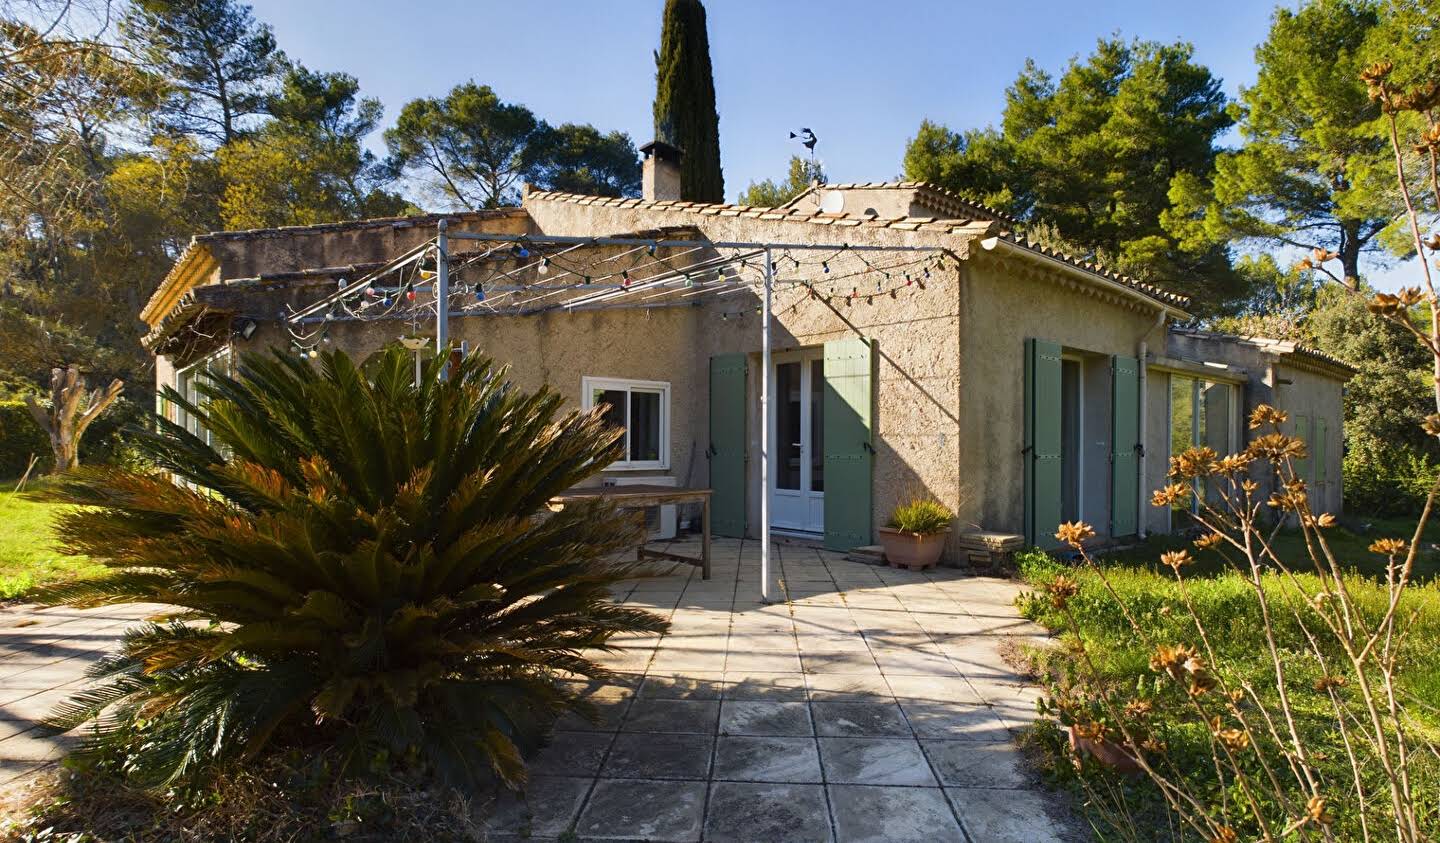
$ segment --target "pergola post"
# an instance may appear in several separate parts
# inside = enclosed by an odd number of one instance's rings
[[[436,241],[436,285],[435,290],[436,312],[436,354],[448,354],[449,291],[449,254],[446,219],[441,219],[438,223],[438,229]]]
[[[760,540],[761,546],[761,598],[764,603],[772,602],[770,555],[771,546],[770,525],[770,483],[771,454],[769,408],[771,397],[771,311],[774,274],[774,263],[771,249],[767,245],[764,255],[764,286],[762,310],[762,346],[761,427],[761,465],[760,474],[761,496]]]

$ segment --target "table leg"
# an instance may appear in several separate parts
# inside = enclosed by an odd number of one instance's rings
[[[710,500],[707,495],[703,500],[702,515],[702,578],[708,581],[711,577],[711,507]]]

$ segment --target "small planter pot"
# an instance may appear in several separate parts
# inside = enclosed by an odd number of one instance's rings
[[[887,561],[892,567],[900,567],[912,570],[922,570],[936,565],[943,552],[947,538],[950,532],[948,528],[938,533],[923,535],[905,532],[889,527],[879,528],[880,541]]]
[[[1122,773],[1133,775],[1139,774],[1141,769],[1134,755],[1123,745],[1107,740],[1096,740],[1078,736],[1072,727],[1067,727],[1071,749],[1077,753],[1089,755],[1103,765]]]

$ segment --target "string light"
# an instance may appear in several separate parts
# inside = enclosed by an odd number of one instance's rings
[[[567,290],[579,290],[609,279],[617,280],[615,295],[585,292],[599,307],[643,279],[644,301],[660,298],[663,304],[684,304],[689,297],[709,293],[716,284],[720,295],[747,290],[758,292],[766,282],[761,267],[777,273],[787,260],[794,269],[818,268],[817,276],[776,282],[777,290],[795,285],[798,295],[778,314],[790,312],[806,301],[824,302],[825,307],[850,306],[860,297],[857,284],[874,279],[877,288],[864,297],[869,307],[877,296],[898,299],[898,282],[925,290],[921,277],[929,278],[934,269],[947,269],[943,254],[929,252],[899,260],[866,257],[874,254],[844,244],[827,253],[775,247],[768,263],[755,264],[756,251],[715,255],[713,247],[678,248],[658,258],[657,241],[642,242],[602,258],[560,261],[554,258],[599,244],[579,241],[548,255],[513,240],[465,255],[450,254],[452,314],[461,315],[483,309],[489,313],[524,312],[567,304],[578,297],[563,298]],[[432,283],[429,297],[421,297],[418,280],[436,279],[439,270],[431,252],[420,252],[363,279],[359,285],[342,277],[335,280],[339,292],[329,302],[330,311],[317,314],[313,307],[305,311],[327,324],[339,319],[365,320],[407,318],[415,328],[422,313],[437,313],[436,290]],[[306,334],[295,323],[287,327],[302,355],[331,340],[319,330]],[[686,256],[704,250],[710,254],[696,258],[701,268],[685,263]],[[534,257],[533,262],[514,265],[515,257]],[[618,261],[622,263],[609,271],[594,271]],[[840,285],[848,282],[852,288],[846,292]]]

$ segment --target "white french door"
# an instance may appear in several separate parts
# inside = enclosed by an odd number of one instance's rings
[[[819,534],[824,532],[823,367],[823,349],[818,348],[776,355],[773,363],[772,382],[774,393],[769,420],[771,440],[775,451],[770,491],[772,527],[783,530]]]

